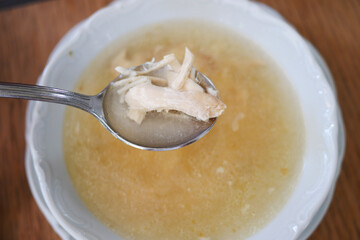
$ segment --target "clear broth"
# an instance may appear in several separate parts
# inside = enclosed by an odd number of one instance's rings
[[[304,144],[304,125],[300,108],[293,90],[278,66],[255,44],[225,28],[208,23],[179,21],[149,26],[132,33],[117,41],[100,53],[84,72],[74,90],[92,95],[102,90],[116,75],[114,67],[118,65],[128,67],[141,64],[153,58],[160,59],[166,54],[175,53],[179,59],[183,58],[184,47],[188,47],[195,54],[195,67],[208,76],[219,90],[222,101],[228,106],[225,112],[217,121],[210,133],[200,140],[184,148],[166,152],[152,152],[140,150],[130,147],[116,139],[94,118],[88,114],[73,108],[67,108],[64,124],[63,139],[66,164],[73,183],[79,195],[90,211],[106,225],[125,239],[144,239],[148,240],[169,239],[209,239],[213,240],[236,239],[244,239],[259,230],[279,212],[290,195],[295,184],[301,167]]]

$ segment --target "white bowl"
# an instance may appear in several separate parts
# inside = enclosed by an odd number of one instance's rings
[[[311,50],[306,42],[294,29],[271,10],[263,5],[245,0],[206,0],[155,0],[151,1],[141,0],[125,0],[116,2],[97,12],[88,19],[71,30],[55,48],[43,73],[39,79],[38,84],[57,87],[71,90],[79,76],[93,58],[106,46],[114,40],[139,27],[153,23],[173,19],[197,19],[216,22],[226,26],[257,43],[280,65],[298,95],[305,120],[306,136],[306,147],[302,171],[295,189],[285,206],[269,224],[249,239],[305,239],[320,220],[327,207],[337,175],[343,152],[343,131],[339,134],[342,129],[341,115],[332,89],[327,81],[332,76],[320,67],[321,59]],[[27,169],[29,181],[38,204],[58,233],[66,239],[102,239],[111,240],[120,238],[95,218],[82,203],[73,187],[65,167],[62,149],[62,124],[65,107],[48,103],[34,102],[29,105],[27,124],[27,144],[36,174],[36,181],[30,164]]]

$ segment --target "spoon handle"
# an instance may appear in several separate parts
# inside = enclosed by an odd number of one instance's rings
[[[91,112],[92,110],[92,98],[93,97],[61,89],[43,86],[26,84],[10,83],[0,82],[0,97],[13,98],[17,98],[31,100],[50,102],[55,103],[68,105],[79,108],[86,111]]]

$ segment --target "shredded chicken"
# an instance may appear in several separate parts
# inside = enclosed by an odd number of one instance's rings
[[[182,112],[199,120],[204,121],[220,116],[227,106],[216,97],[216,93],[211,89],[203,89],[195,80],[193,65],[194,56],[186,47],[185,52],[185,56],[182,64],[179,63],[174,54],[166,55],[160,62],[147,62],[145,68],[138,71],[132,68],[127,69],[119,66],[114,69],[120,73],[121,80],[112,83],[120,97],[120,103],[127,103],[128,109],[127,116],[139,124],[144,120],[147,112],[154,111],[166,111],[173,110]]]

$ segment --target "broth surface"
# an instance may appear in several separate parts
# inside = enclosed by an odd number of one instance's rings
[[[78,109],[68,108],[64,122],[63,143],[67,169],[80,198],[95,216],[125,239],[150,240],[209,239],[213,240],[244,239],[259,230],[279,212],[292,192],[302,165],[302,159],[304,144],[304,125],[299,104],[291,87],[277,65],[256,45],[230,31],[219,26],[207,23],[183,21],[166,23],[150,26],[132,33],[113,44],[100,53],[84,72],[74,90],[88,94],[96,94],[118,75],[113,68],[117,66],[129,67],[141,64],[155,56],[157,60],[170,53],[175,53],[179,59],[183,59],[184,47],[188,47],[195,55],[195,67],[211,79],[219,91],[221,100],[228,106],[223,115],[219,117],[211,131],[202,139],[182,149],[164,152],[152,152],[135,149],[114,138],[95,118]]]

